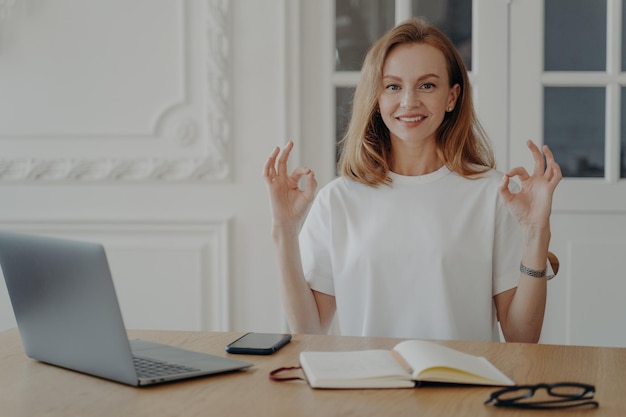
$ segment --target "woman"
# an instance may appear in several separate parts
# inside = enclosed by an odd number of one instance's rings
[[[317,184],[312,170],[299,166],[289,176],[286,165],[293,143],[274,150],[266,162],[263,173],[270,195],[273,220],[272,230],[288,322],[294,333],[326,333],[336,312],[342,334],[353,335],[432,339],[499,340],[498,320],[506,341],[533,342],[539,341],[546,303],[546,263],[550,238],[550,216],[553,193],[562,176],[550,150],[544,145],[545,160],[534,142],[527,142],[536,164],[531,176],[520,166],[503,175],[494,169],[493,151],[475,116],[466,68],[451,42],[440,30],[423,20],[412,19],[394,28],[376,42],[366,56],[354,98],[354,106],[339,165],[341,176],[328,184],[315,196]],[[510,191],[510,178],[518,176],[522,189]]]

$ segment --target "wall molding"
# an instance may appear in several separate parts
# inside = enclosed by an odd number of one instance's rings
[[[203,116],[207,127],[206,134],[199,134],[198,122],[188,117],[174,122],[173,132],[163,149],[151,150],[156,141],[142,141],[141,149],[137,151],[137,141],[131,140],[128,147],[134,147],[133,155],[143,156],[119,157],[120,151],[110,156],[94,157],[79,156],[56,157],[22,156],[13,158],[6,155],[0,159],[0,182],[48,183],[53,182],[135,182],[220,181],[227,180],[230,174],[230,43],[229,31],[231,18],[230,0],[202,0],[201,5],[193,4],[202,8],[204,15],[199,19],[204,39],[198,39],[203,49],[199,62],[203,65],[201,81],[207,88],[199,92]],[[68,138],[49,137],[32,144],[34,149],[59,141],[60,145],[54,144],[55,152],[60,146],[65,151]],[[183,12],[186,17],[190,16],[191,0],[182,0]],[[9,138],[4,146],[9,151],[20,137]],[[169,152],[172,146],[180,152]],[[182,47],[189,48],[187,39]],[[170,156],[181,152],[184,156]]]
[[[198,305],[197,310],[193,312],[193,323],[183,322],[177,324],[175,329],[222,331],[227,331],[231,328],[230,305],[229,266],[229,219],[188,221],[168,220],[163,219],[146,221],[138,220],[111,221],[105,220],[24,220],[0,221],[0,229],[64,238],[100,242],[109,251],[125,254],[132,259],[138,251],[145,254],[154,251],[155,256],[171,250],[198,260],[199,276],[193,276],[182,273],[178,276],[168,276],[168,286],[183,287],[189,294],[189,305]],[[147,314],[141,306],[141,299],[127,304],[124,320],[128,324],[138,320]],[[168,294],[161,294],[156,289],[154,294],[150,294],[158,305],[167,305]],[[151,325],[138,327],[131,324],[132,328],[155,327],[162,328],[162,322]],[[133,297],[133,293],[122,293],[118,293],[118,299]],[[139,283],[152,278],[133,274]],[[147,270],[137,260],[137,270]],[[174,309],[183,307],[179,306],[170,306]]]

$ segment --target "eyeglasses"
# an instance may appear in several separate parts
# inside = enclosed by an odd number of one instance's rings
[[[490,397],[485,403],[500,407],[531,409],[560,409],[587,406],[598,407],[599,403],[593,400],[595,390],[595,386],[580,383],[562,382],[561,383],[528,385],[507,387],[492,393]],[[545,389],[549,397],[537,398],[533,399],[535,392],[542,389]]]

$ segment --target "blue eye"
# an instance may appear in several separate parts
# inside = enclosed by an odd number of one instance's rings
[[[400,87],[398,85],[394,84],[390,84],[385,87],[385,89],[392,91],[396,91],[400,89]]]
[[[424,83],[421,88],[427,90],[429,90],[434,88],[437,86],[433,83],[429,83],[431,82],[427,83]]]

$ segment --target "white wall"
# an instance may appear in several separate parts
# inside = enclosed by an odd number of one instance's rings
[[[233,181],[237,186],[233,190],[235,217],[232,250],[235,255],[232,267],[233,289],[232,293],[233,319],[232,328],[239,330],[276,330],[283,327],[282,312],[278,290],[273,248],[270,236],[270,214],[265,185],[261,176],[262,168],[269,154],[275,146],[284,144],[288,138],[284,137],[284,83],[284,0],[240,0],[233,2],[233,100],[232,104],[233,150],[235,169]]]
[[[180,5],[194,9],[206,5],[218,7],[228,4],[228,68],[223,70],[229,77],[229,96],[228,175],[210,180],[185,179],[178,181],[57,180],[7,179],[0,180],[0,227],[56,235],[103,241],[110,251],[111,262],[127,327],[277,331],[284,327],[276,280],[276,272],[269,233],[270,217],[265,187],[261,178],[261,170],[267,156],[275,145],[284,143],[283,41],[283,0],[238,0],[227,3],[211,0],[181,0]],[[26,30],[35,30],[27,22],[54,13],[55,4],[79,10],[84,0],[60,0],[46,3],[18,2],[9,22],[0,21],[0,78],[3,66],[22,65],[10,42]],[[190,106],[204,112],[211,97],[202,99],[206,69],[201,46],[205,32],[201,27],[186,32],[191,36],[186,47],[192,55],[200,49],[199,57],[188,71],[192,97],[202,97]],[[0,157],[15,161],[15,137],[2,128],[4,116],[0,113]],[[0,329],[15,325],[3,283],[0,287]],[[51,146],[51,152],[68,153],[74,151],[58,138],[48,137],[41,131],[43,138],[31,152],[41,152],[41,146]],[[160,284],[146,290],[156,302],[156,307],[142,311],[137,286],[156,280]],[[167,20],[168,14],[159,13],[159,7],[170,7],[167,2],[138,2],[148,15]],[[71,13],[59,17],[58,31],[80,15]],[[124,15],[125,3],[117,1],[104,6],[97,0],[89,0],[106,8],[118,7],[120,16]],[[2,94],[0,103],[7,105],[20,97]],[[24,126],[28,120],[36,131],[37,118],[23,113]],[[168,297],[172,290],[183,288],[172,302]],[[123,63],[111,61],[111,71]],[[202,124],[199,129],[206,136],[208,129]],[[201,14],[198,25],[208,20]],[[183,158],[196,156],[183,154],[190,150],[182,149]],[[76,62],[68,61],[65,65],[70,69]],[[112,81],[105,76],[100,81],[106,83]],[[223,291],[218,298],[212,290]],[[111,139],[114,148],[120,141]],[[111,106],[125,106],[122,101]],[[175,53],[170,59],[181,59]],[[171,263],[165,258],[172,253]]]

